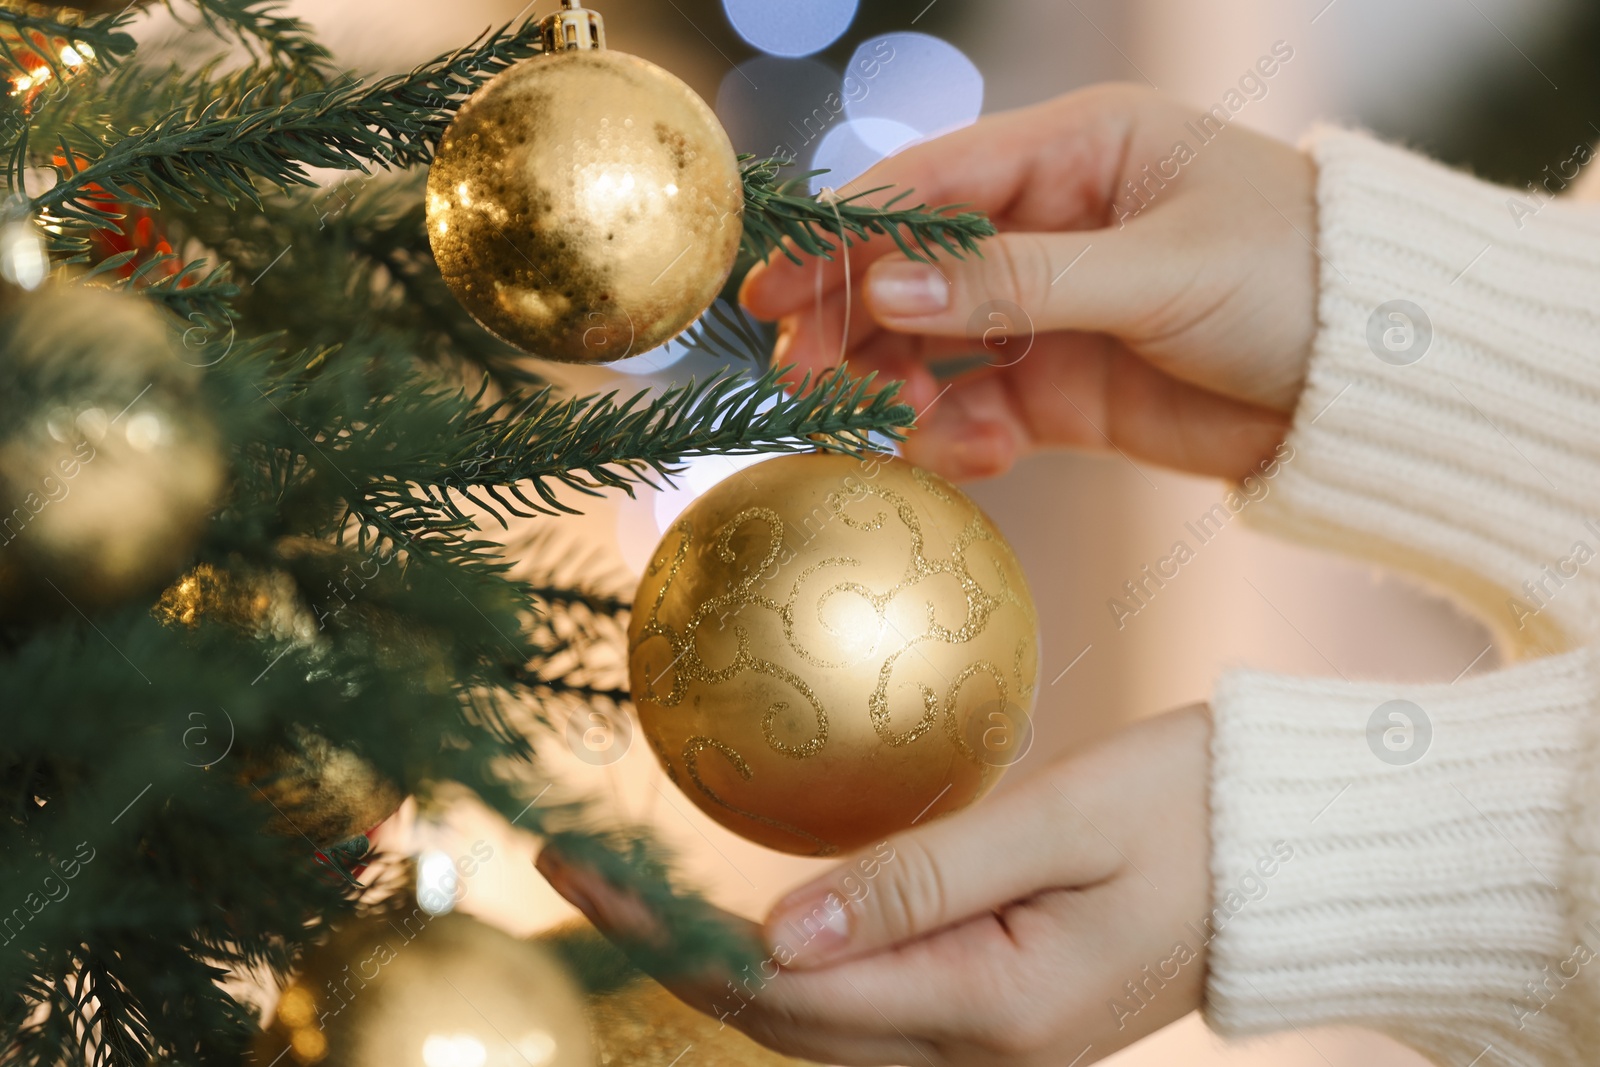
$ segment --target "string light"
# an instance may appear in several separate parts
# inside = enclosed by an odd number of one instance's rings
[[[56,69],[39,55],[39,50],[49,44],[36,36],[31,42],[12,37],[9,43],[21,45],[39,59],[38,65],[27,72],[14,76],[11,80],[13,96],[31,93],[56,77]],[[90,44],[80,42],[76,44],[65,44],[55,51],[61,64],[69,69],[69,73],[76,74],[96,59],[96,52]]]

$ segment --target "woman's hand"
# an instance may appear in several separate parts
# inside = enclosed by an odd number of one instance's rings
[[[1207,785],[1210,724],[1207,708],[1197,706],[1136,725],[1085,753],[1043,768],[1013,789],[857,854],[778,904],[762,930],[772,955],[746,974],[672,981],[680,998],[782,1052],[835,1064],[979,1065],[1001,1067],[1091,1063],[1197,1008],[1204,986],[1204,946],[1185,923],[1203,924],[1209,905]],[[637,900],[547,851],[538,864],[554,885],[606,932],[649,937],[651,921]]]
[[[1044,446],[1113,447],[1149,461],[1203,474],[1240,478],[1280,443],[1302,384],[1315,326],[1316,259],[1313,163],[1292,147],[1234,126],[1200,137],[1202,114],[1140,87],[1101,86],[990,119],[893,157],[850,185],[850,190],[890,185],[931,204],[962,203],[987,211],[1003,233],[982,244],[982,257],[914,264],[881,237],[850,251],[855,291],[848,354],[853,367],[907,380],[907,401],[924,414],[907,448],[908,459],[960,480],[1003,472],[1020,456]],[[782,322],[776,362],[814,371],[838,363],[845,317],[843,263],[795,264],[780,256],[751,273],[741,296],[754,315]],[[985,364],[956,378],[946,395],[929,364],[976,353]]]

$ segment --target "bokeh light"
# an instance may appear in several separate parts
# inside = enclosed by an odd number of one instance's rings
[[[876,37],[862,43],[852,58],[849,71],[876,71],[870,79],[863,77],[861,89],[845,95],[844,107],[847,118],[858,121],[875,120],[909,126],[925,139],[974,123],[982,112],[985,79],[974,63],[957,47],[937,37],[915,32],[897,32]],[[855,136],[886,155],[905,144],[892,126],[877,125],[858,127]]]
[[[675,365],[688,355],[692,350],[680,340],[674,340],[640,355],[616,361],[608,365],[609,369],[626,375],[641,376],[659,373]]]
[[[658,532],[665,532],[685,509],[707,491],[727,478],[736,476],[745,469],[773,458],[772,454],[743,456],[708,456],[689,459],[682,473],[673,478],[674,486],[657,493],[654,500],[654,515]]]
[[[827,171],[810,178],[811,191],[816,194],[825,188],[840,188],[856,178],[887,156],[921,138],[920,132],[906,124],[887,119],[869,118],[848,121],[834,128],[819,144],[813,157],[810,169]]]
[[[419,905],[423,910],[434,916],[443,915],[455,909],[460,888],[460,880],[451,856],[445,851],[438,849],[427,849],[420,853],[417,864],[417,876],[416,895]]]
[[[715,109],[737,151],[765,158],[776,156],[804,164],[818,140],[843,120],[840,75],[816,59],[756,56],[730,70],[720,85]]]
[[[731,24],[738,34],[754,48],[773,55],[796,57],[810,55],[825,49],[845,33],[856,15],[859,0],[802,0],[798,2],[781,2],[777,0],[723,0],[724,9]]]

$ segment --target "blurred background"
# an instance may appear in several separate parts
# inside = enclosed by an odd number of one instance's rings
[[[1317,119],[1359,124],[1490,177],[1522,186],[1599,136],[1600,5],[1566,0],[867,0],[598,0],[613,46],[648,58],[679,74],[716,107],[741,152],[793,154],[798,167],[831,166],[834,186],[912,140],[1105,79],[1144,81],[1200,107],[1215,104],[1275,42],[1287,42],[1294,56],[1237,121],[1292,141]],[[1497,664],[1487,632],[1437,598],[1360,565],[1270,541],[1232,523],[1120,630],[1106,604],[1141,567],[1167,554],[1185,524],[1222,497],[1222,484],[1136,467],[1120,457],[1053,455],[1028,461],[1004,478],[970,488],[1018,548],[1042,613],[1044,654],[1034,765],[1145,715],[1206,698],[1218,673],[1236,664],[1306,674],[1401,680],[1447,680]],[[589,751],[559,769],[610,796],[620,815],[652,822],[684,853],[691,874],[722,904],[754,917],[816,865],[748,845],[704,818],[661,777],[644,743],[632,744],[625,724],[602,722],[604,757]],[[500,22],[557,6],[494,0],[342,0],[338,4],[303,2],[292,5],[350,65],[384,71],[405,68]],[[1121,1067],[1179,1063],[1196,1067],[1399,1067],[1424,1061],[1373,1034],[1321,1030],[1225,1046],[1192,1017],[1109,1061]],[[694,467],[678,490],[592,504],[581,524],[562,522],[588,562],[630,582],[664,527],[693,496],[732,471],[729,460]],[[494,839],[497,853],[462,905],[522,933],[538,930],[575,915],[536,878],[525,842],[466,809],[440,833],[453,840]],[[576,387],[653,388],[715,368],[669,349],[570,381]],[[845,81],[888,35],[896,58],[877,71],[865,96]],[[829,94],[851,103],[835,113]]]

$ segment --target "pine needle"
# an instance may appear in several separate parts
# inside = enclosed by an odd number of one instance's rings
[[[864,241],[876,234],[891,238],[903,254],[917,261],[932,262],[940,252],[956,258],[980,254],[980,241],[997,233],[991,221],[982,213],[960,210],[959,204],[931,209],[925,204],[902,206],[913,194],[907,189],[878,207],[863,201],[887,190],[887,186],[870,189],[829,204],[802,192],[810,178],[826,171],[811,172],[788,181],[780,180],[780,159],[755,160],[745,156],[743,163],[745,200],[744,251],[759,261],[778,250],[796,263],[802,262],[799,253],[831,259],[839,247],[836,241]]]

